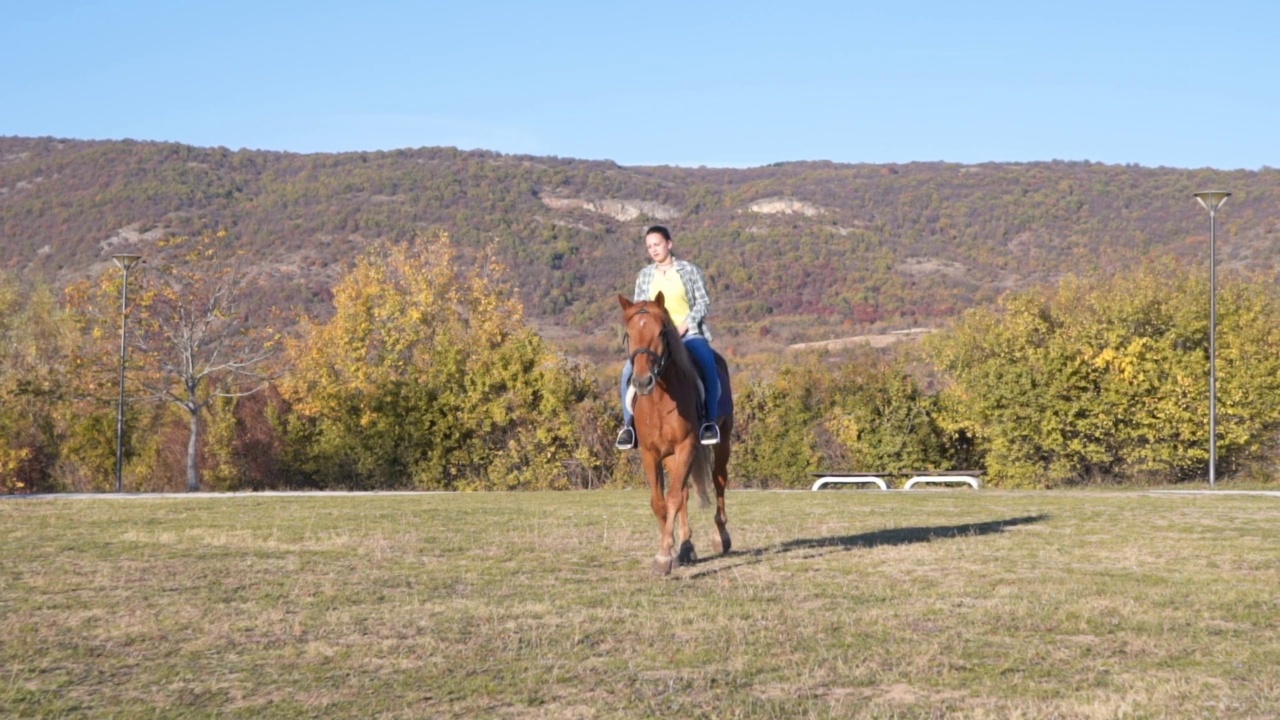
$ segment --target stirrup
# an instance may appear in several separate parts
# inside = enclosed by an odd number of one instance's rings
[[[629,425],[623,427],[619,432],[615,444],[615,448],[619,450],[627,450],[634,449],[636,445],[636,436],[633,428]]]
[[[721,439],[719,428],[715,423],[707,422],[702,425],[699,432],[699,440],[702,445],[715,445],[719,443]]]

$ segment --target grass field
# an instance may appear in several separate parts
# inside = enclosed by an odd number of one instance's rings
[[[1280,715],[1280,496],[1102,492],[840,491],[729,493],[734,550],[658,579],[648,574],[657,531],[642,491],[429,495],[9,500],[0,502],[0,717],[167,717],[902,718],[1260,718]],[[705,511],[695,516],[695,540],[708,553],[712,519]]]

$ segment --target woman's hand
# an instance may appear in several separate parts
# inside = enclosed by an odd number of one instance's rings
[[[687,333],[689,328],[688,327],[687,322],[681,322],[677,327],[678,332],[680,337],[684,337]]]

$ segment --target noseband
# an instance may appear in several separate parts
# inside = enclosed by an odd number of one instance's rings
[[[655,378],[660,377],[670,357],[669,346],[666,336],[666,330],[665,325],[660,331],[659,336],[662,343],[662,352],[659,354],[647,348],[641,348],[632,352],[629,357],[629,362],[634,366],[636,357],[643,355],[649,357],[652,364],[651,375]],[[648,309],[641,309],[635,314],[648,314]]]

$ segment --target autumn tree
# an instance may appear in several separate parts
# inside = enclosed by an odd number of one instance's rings
[[[469,269],[463,271],[449,237],[443,234],[412,246],[383,244],[372,249],[334,289],[334,316],[323,324],[304,324],[298,339],[289,345],[290,373],[282,379],[282,390],[292,405],[293,444],[300,464],[325,487],[551,488],[568,486],[564,465],[597,465],[578,438],[574,418],[591,398],[592,386],[584,370],[554,356],[524,320],[523,310],[499,263],[484,255]]]
[[[74,329],[51,290],[41,284],[25,285],[0,272],[0,492],[24,492],[53,489],[53,472],[73,416],[71,405],[73,400],[72,379],[66,373],[74,341]]]
[[[275,354],[277,338],[264,317],[253,317],[244,298],[253,279],[245,269],[242,256],[231,247],[225,230],[196,237],[173,237],[158,241],[154,262],[141,274],[134,331],[131,340],[141,366],[133,379],[153,397],[171,403],[185,412],[189,426],[186,456],[186,484],[188,491],[200,490],[198,450],[204,413],[216,399],[240,397],[263,390],[268,380],[266,361]]]

